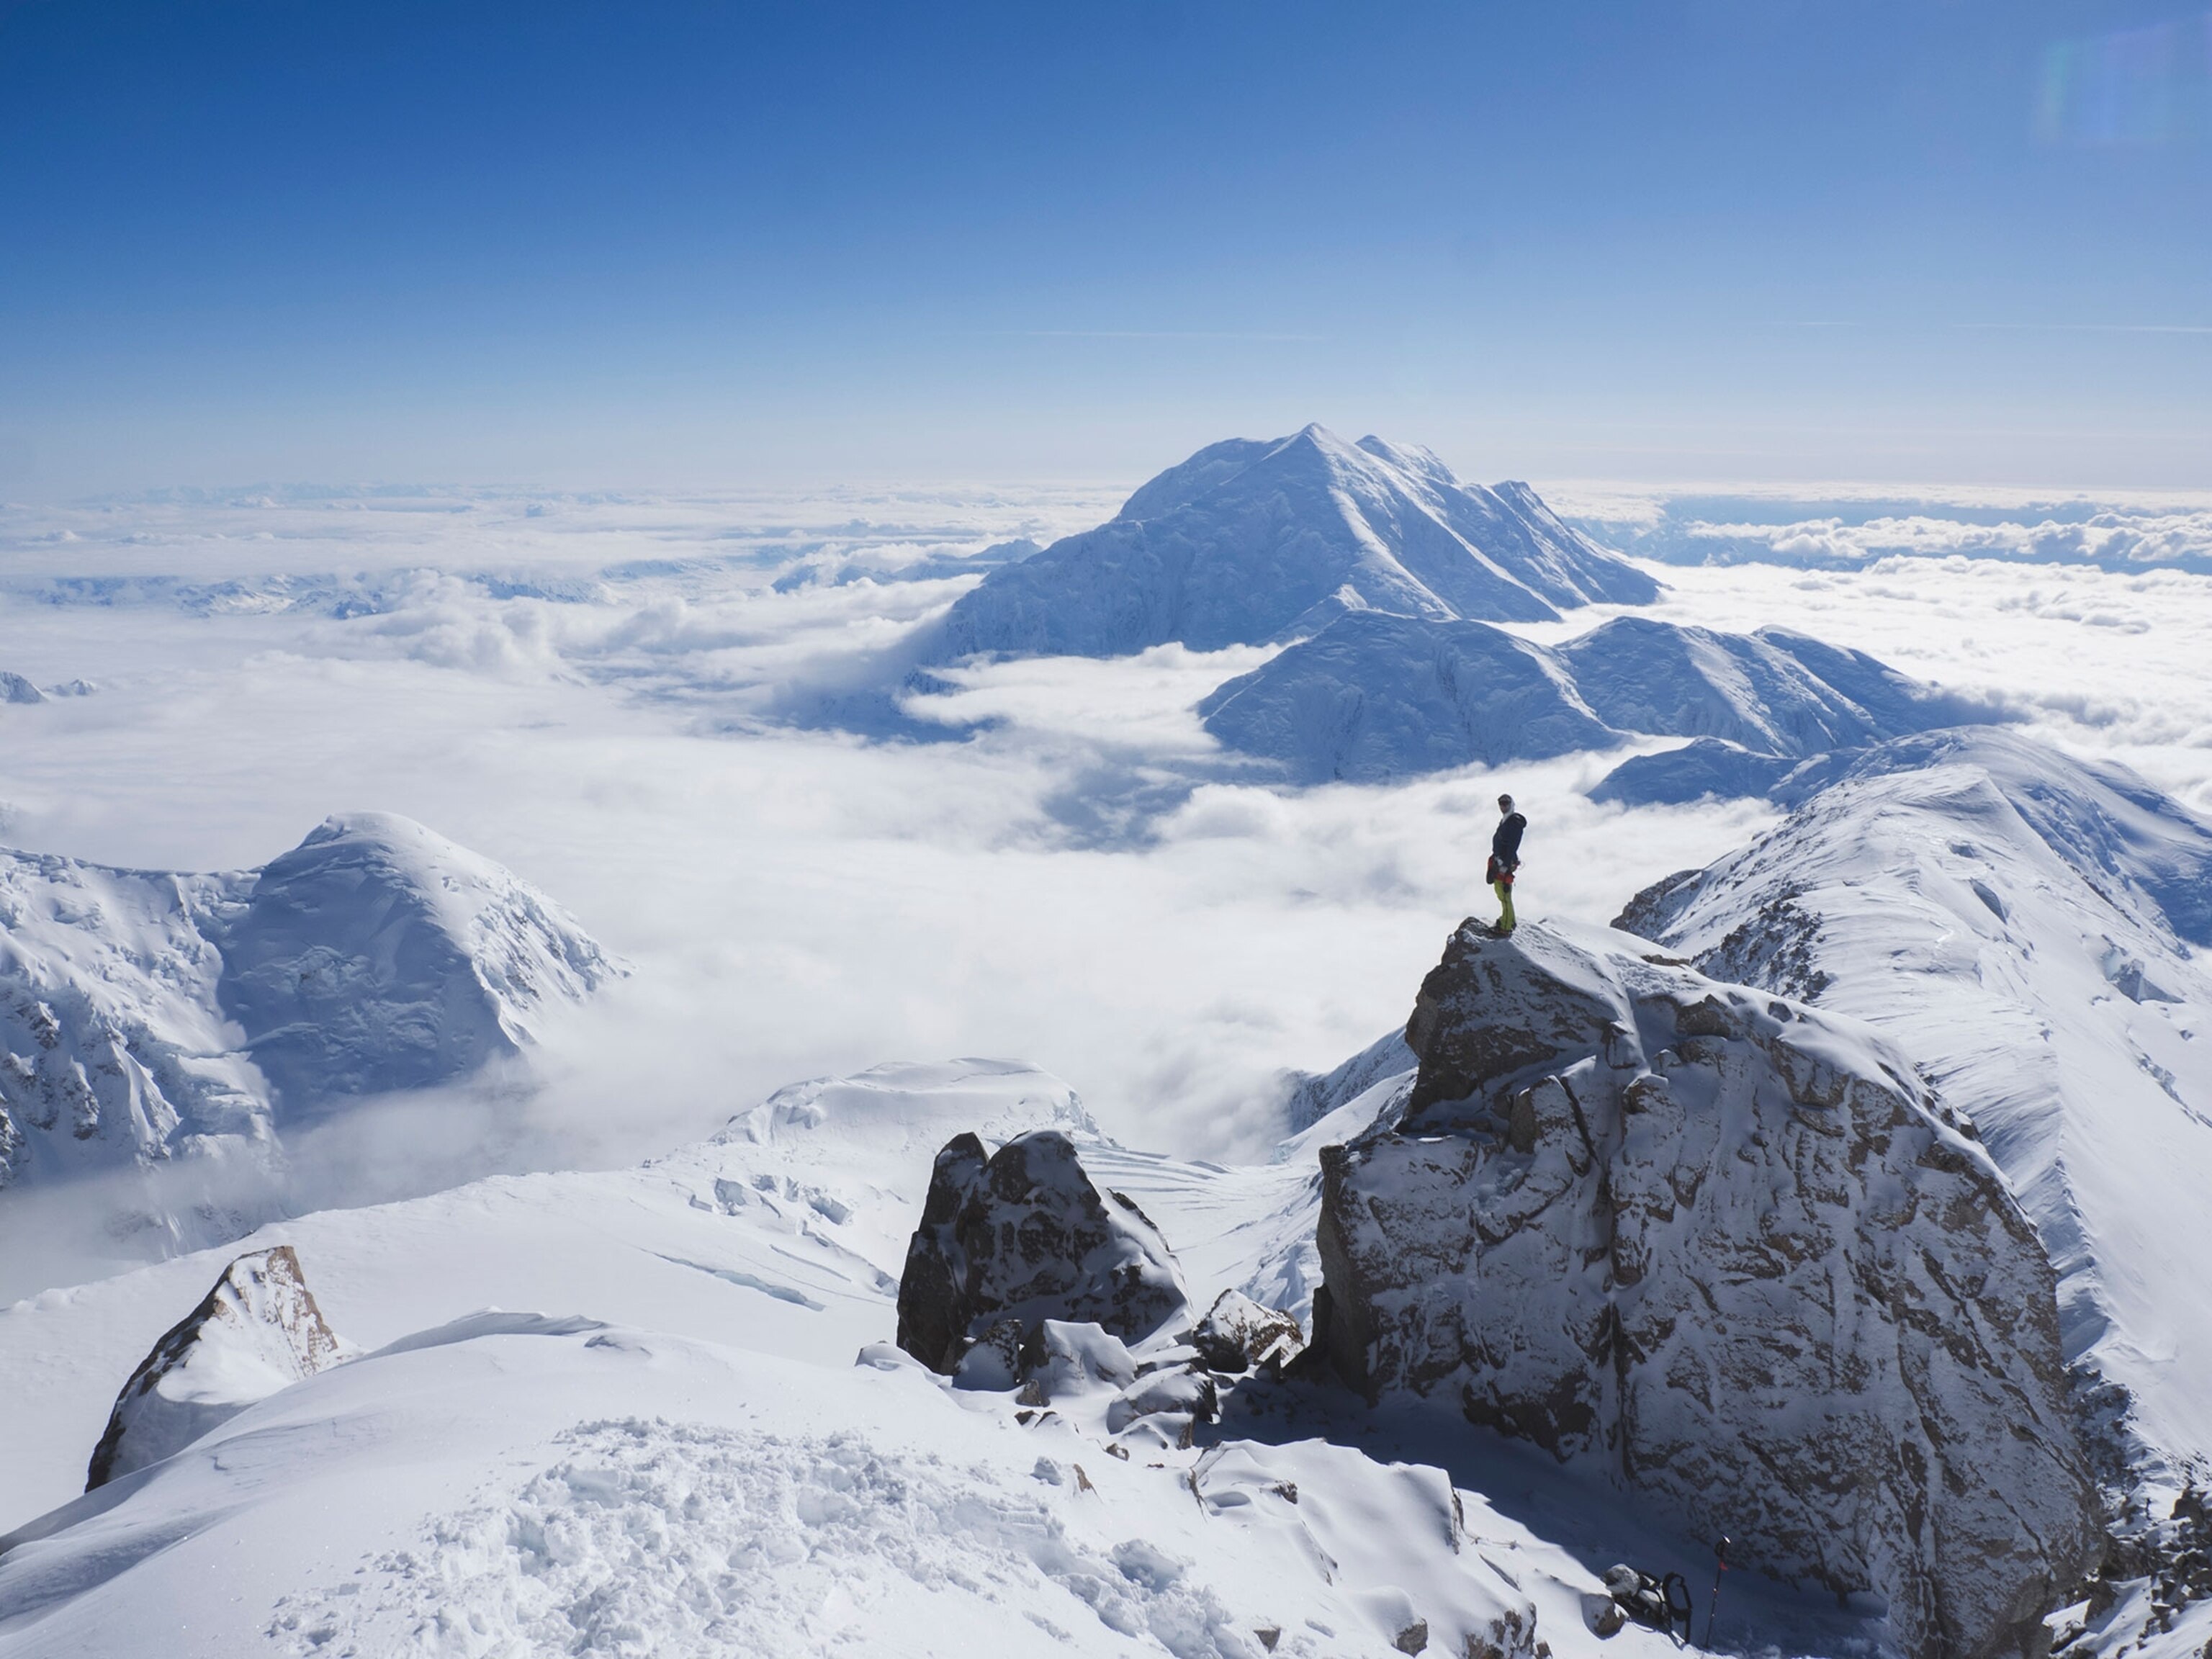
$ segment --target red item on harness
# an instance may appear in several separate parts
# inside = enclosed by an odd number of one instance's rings
[[[1514,872],[1512,869],[1503,866],[1495,854],[1491,854],[1487,862],[1486,882],[1492,884],[1502,884],[1510,887],[1514,883]]]

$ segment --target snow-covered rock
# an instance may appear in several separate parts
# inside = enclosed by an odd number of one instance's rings
[[[1589,602],[1646,603],[1659,591],[1652,578],[1559,520],[1525,485],[1464,486],[1429,452],[1395,447],[1373,436],[1350,445],[1316,424],[1281,441],[1232,441],[1210,447],[1138,489],[1115,520],[993,572],[954,605],[927,654],[942,661],[979,652],[1113,656],[1175,640],[1204,650],[1313,632],[1336,615],[1369,609],[1419,617],[1540,620]]]
[[[90,1458],[86,1491],[172,1455],[246,1407],[356,1352],[330,1328],[305,1282],[295,1249],[283,1245],[240,1256],[230,1263],[201,1303],[158,1340],[118,1394],[105,1432]]]
[[[46,697],[34,684],[21,675],[0,670],[0,703],[23,705],[39,704],[46,701]]]
[[[224,969],[218,988],[223,1010],[246,1030],[247,1047],[287,1112],[309,1110],[349,1097],[455,1080],[535,1042],[535,1022],[563,1002],[581,1000],[615,972],[602,950],[559,907],[502,867],[397,814],[357,813],[331,817],[258,875],[247,908],[222,940]]]
[[[1543,647],[1481,623],[1370,611],[1345,615],[1253,672],[1224,683],[1198,705],[1207,730],[1228,747],[1281,763],[1294,782],[1376,782],[1474,763],[1490,765],[1614,747],[1635,735],[1691,737],[1688,748],[1626,761],[1592,793],[1632,805],[1766,791],[1802,758],[1969,720],[1994,718],[1992,712],[1911,680],[1874,659],[1778,629],[1737,635],[1634,617],[1619,617],[1556,647]]]
[[[2212,1284],[2197,1243],[2212,1225],[2212,988],[2197,948],[2212,943],[2212,830],[2120,768],[2084,763],[2008,732],[1968,729],[1903,739],[1871,750],[1745,851],[1656,884],[1631,904],[1619,923],[1692,957],[1711,973],[1801,997],[1880,1027],[1977,1126],[2056,1261],[2065,1352],[2093,1369],[2141,1508],[2163,1516],[2177,1493],[2212,1471]]]
[[[1279,1364],[1291,1362],[1304,1346],[1304,1334],[1295,1318],[1275,1309],[1265,1307],[1241,1291],[1233,1289],[1223,1291],[1192,1334],[1191,1343],[1207,1366],[1219,1372],[1234,1373],[1254,1369],[1273,1361]]]
[[[2035,1651],[2041,1620],[2097,1562],[2102,1540],[2098,1500],[2070,1411],[2051,1266],[2027,1219],[1983,1150],[1925,1094],[1903,1054],[1858,1024],[1701,976],[1622,933],[1525,927],[1507,941],[1468,921],[1425,982],[1407,1034],[1421,1068],[1403,1115],[1325,1154],[1320,1246],[1329,1297],[1319,1332],[1340,1373],[1369,1395],[1439,1395],[1484,1422],[1621,1480],[1691,1531],[1735,1539],[1737,1559],[1777,1573],[1886,1598],[1896,1639],[1924,1659]]]
[[[1094,1323],[1126,1341],[1141,1341],[1187,1311],[1188,1293],[1168,1243],[1133,1201],[1116,1191],[1102,1194],[1085,1173],[1073,1143],[1058,1129],[1037,1129],[1014,1138],[989,1155],[974,1133],[958,1134],[939,1152],[899,1285],[898,1346],[938,1371],[953,1371],[974,1344],[1005,1326],[1016,1345],[1042,1319]],[[1011,1350],[1005,1357],[1008,1387],[1018,1367]]]
[[[191,1166],[204,1182],[132,1197],[113,1224],[166,1251],[234,1239],[281,1207],[281,1122],[371,1091],[459,1080],[494,1057],[519,1053],[546,1018],[617,969],[559,908],[503,869],[403,817],[364,813],[330,820],[264,870],[206,875],[117,870],[55,855],[0,850],[0,1188]]]

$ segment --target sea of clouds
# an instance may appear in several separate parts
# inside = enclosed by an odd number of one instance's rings
[[[780,719],[797,692],[868,685],[906,634],[963,592],[1010,541],[1043,542],[1110,515],[1123,490],[1073,487],[692,499],[259,491],[0,513],[0,669],[97,691],[0,711],[0,842],[142,868],[236,868],[264,863],[334,811],[395,810],[504,862],[560,900],[636,971],[562,1026],[523,1083],[397,1101],[330,1125],[295,1146],[304,1202],[365,1202],[495,1169],[627,1162],[708,1133],[784,1082],[901,1058],[1019,1055],[1067,1078],[1113,1133],[1133,1143],[1223,1160],[1264,1153],[1291,1068],[1323,1069],[1401,1021],[1451,925],[1488,905],[1478,878],[1502,787],[1531,817],[1522,914],[1607,921],[1645,883],[1740,846],[1772,817],[1758,802],[1624,811],[1581,794],[1620,755],[1451,774],[1396,787],[1283,790],[1215,748],[1191,705],[1268,652],[1156,649],[1121,661],[1029,660],[959,669],[904,693],[905,736],[889,741]],[[2004,700],[2032,731],[2077,752],[2124,760],[2201,811],[2212,812],[2212,689],[2200,662],[2212,625],[2212,578],[2171,560],[2141,568],[1978,557],[1956,548],[1810,570],[1788,562],[1667,565],[1660,617],[1734,629],[1778,623],[1870,651],[1911,674]],[[1553,641],[1595,625],[1602,609],[1524,631]]]

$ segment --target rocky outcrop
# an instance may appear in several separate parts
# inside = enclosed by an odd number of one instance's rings
[[[1455,1398],[1468,1418],[1602,1468],[1694,1534],[1733,1536],[1740,1560],[1779,1574],[1886,1597],[1897,1639],[1919,1659],[1978,1659],[2048,1643],[2039,1620],[2095,1561],[2101,1544],[2094,1493],[2068,1407],[2051,1266],[2022,1212],[1978,1145],[1943,1117],[1900,1056],[1863,1026],[1697,975],[1623,933],[1523,928],[1507,941],[1468,921],[1425,982],[1407,1034],[1421,1068],[1404,1114],[1326,1153],[1319,1242],[1328,1293],[1325,1343],[1339,1372],[1371,1398],[1398,1392]]]
[[[911,1241],[898,1297],[898,1346],[936,1370],[951,1374],[977,1340],[997,1328],[1011,1376],[1021,1338],[1046,1319],[1094,1324],[1127,1342],[1139,1341],[1188,1312],[1181,1276],[1165,1241],[1134,1203],[1119,1193],[1102,1194],[1088,1177],[1067,1135],[1044,1128],[1018,1136],[989,1157],[975,1134],[957,1135],[938,1155],[922,1217]]]
[[[1285,1312],[1265,1306],[1233,1289],[1222,1291],[1192,1334],[1191,1341],[1200,1359],[1212,1370],[1234,1375],[1272,1364],[1279,1366],[1294,1360],[1305,1346],[1304,1335],[1297,1320]]]
[[[305,1282],[293,1248],[279,1246],[234,1259],[199,1305],[159,1340],[125,1385],[89,1464],[86,1491],[169,1456],[257,1401],[350,1356],[355,1351],[329,1328]]]

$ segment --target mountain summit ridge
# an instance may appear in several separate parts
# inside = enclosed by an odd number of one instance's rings
[[[1525,484],[1465,485],[1432,451],[1398,447],[1371,435],[1351,444],[1316,422],[1278,441],[1231,439],[1204,448],[1136,489],[1114,519],[994,572],[951,608],[925,655],[942,662],[976,653],[1121,655],[1173,641],[1202,650],[1309,635],[1345,611],[1370,609],[1439,619],[1549,621],[1585,603],[1648,603],[1660,590],[1656,580],[1559,520]]]

